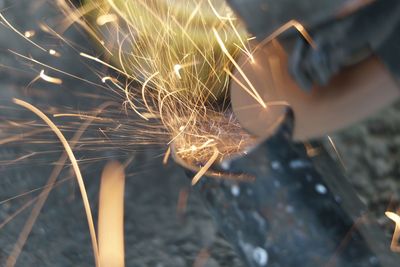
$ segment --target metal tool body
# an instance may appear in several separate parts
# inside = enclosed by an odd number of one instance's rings
[[[293,139],[298,141],[307,140],[320,137],[348,126],[370,115],[396,100],[400,96],[400,92],[395,80],[376,57],[372,57],[365,61],[345,71],[332,79],[329,85],[324,87],[316,87],[310,92],[301,89],[288,72],[288,57],[285,51],[279,43],[275,41],[254,53],[255,63],[247,61],[240,61],[244,72],[267,106],[265,109],[258,101],[239,85],[236,80],[231,80],[231,101],[233,109],[242,126],[251,133],[263,139],[271,135],[270,126],[281,119],[280,115],[288,106],[293,110],[295,118]],[[244,78],[236,72],[237,80],[245,84]]]
[[[399,27],[400,15],[400,2],[393,0],[350,0],[328,1],[307,1],[285,0],[281,1],[261,0],[252,0],[248,1],[238,0],[228,0],[230,4],[245,23],[249,31],[261,41],[268,37],[281,26],[291,20],[295,20],[302,24],[311,34],[317,47],[312,48],[301,39],[294,28],[282,35],[284,42],[297,42],[290,56],[291,60],[290,69],[295,79],[302,87],[309,88],[315,83],[319,85],[326,85],[332,76],[344,67],[361,61],[373,53],[379,54],[384,62],[391,60],[386,56],[389,43],[391,52],[397,54],[395,48],[400,42],[393,43]],[[397,68],[391,71],[398,72]]]
[[[255,64],[251,63],[244,57],[240,60],[243,71],[266,103],[285,102],[295,111],[295,121],[294,140],[305,140],[319,137],[343,128],[364,118],[390,104],[400,96],[398,81],[400,70],[398,50],[400,46],[400,15],[400,2],[393,0],[359,1],[300,1],[286,1],[280,2],[265,0],[254,0],[246,4],[239,0],[231,0],[231,4],[245,22],[251,32],[258,37],[258,46],[254,53],[256,60]],[[269,109],[263,108],[253,99],[233,80],[231,90],[233,109],[244,127],[255,135],[266,137],[262,125],[270,123],[264,119],[272,120],[270,113],[277,109],[276,105],[271,105]],[[294,30],[279,38],[279,46],[268,44],[261,46],[262,38],[269,36],[288,17],[279,18],[284,9],[296,19],[303,24],[314,40],[314,47],[306,43],[303,37]],[[269,8],[255,12],[264,4]],[[236,76],[240,81],[244,79],[237,71]],[[276,19],[274,11],[279,11]]]
[[[383,232],[369,216],[336,162],[331,159],[321,144],[314,142],[312,151],[302,143],[296,141],[318,137],[351,124],[393,101],[400,95],[396,79],[396,63],[385,49],[393,39],[397,39],[398,5],[395,1],[316,1],[230,0],[229,2],[260,42],[280,26],[291,19],[299,20],[315,37],[317,49],[313,50],[305,44],[301,36],[290,31],[283,36],[285,49],[277,40],[255,51],[253,64],[246,58],[239,59],[239,64],[267,105],[263,107],[234,81],[231,81],[231,99],[233,110],[243,127],[263,141],[245,156],[212,168],[220,172],[253,175],[256,181],[249,183],[204,178],[196,187],[207,204],[220,230],[239,253],[247,266],[256,267],[261,266],[286,267],[297,266],[312,267],[316,266],[343,267],[397,266],[400,259],[398,255],[391,252]],[[368,16],[374,22],[372,5],[379,8],[375,18],[378,23],[375,28],[369,28]],[[272,131],[268,127],[283,117],[287,116],[281,126]],[[311,84],[329,84],[313,88],[310,93],[303,89]],[[243,77],[236,73],[236,78],[243,83]],[[388,31],[376,33],[382,26]],[[383,3],[394,4],[389,10]],[[363,21],[367,24],[360,28],[357,24]],[[331,56],[329,63],[323,60]],[[386,9],[388,18],[384,19]]]

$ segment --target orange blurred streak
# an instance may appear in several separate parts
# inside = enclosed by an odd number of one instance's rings
[[[193,265],[193,267],[204,267],[206,265],[208,258],[209,260],[210,255],[207,248],[203,248],[198,254],[196,257],[195,261]]]
[[[17,134],[13,136],[5,138],[0,140],[0,145],[4,145],[10,143],[22,140],[25,138],[32,136],[49,131],[48,129],[36,129],[38,130],[34,130],[28,133]]]
[[[99,204],[98,231],[99,253],[99,258],[100,266],[109,267],[124,267],[124,228],[123,224],[124,214],[124,194],[125,178],[124,167],[118,162],[113,161],[108,163],[103,170],[101,181]]]
[[[184,188],[180,190],[178,199],[177,208],[177,215],[181,217],[186,212],[187,204],[189,193],[187,188]]]
[[[58,78],[52,77],[48,75],[47,76],[44,72],[44,70],[41,70],[40,74],[39,75],[40,78],[47,82],[55,84],[60,85],[62,84],[62,80]]]
[[[396,224],[395,227],[394,233],[392,239],[391,245],[391,249],[393,252],[397,252],[400,253],[400,246],[399,242],[400,236],[400,215],[397,214],[393,212],[385,212],[385,215],[390,219]]]
[[[301,23],[295,20],[290,20],[290,21],[281,26],[268,37],[261,42],[257,47],[256,49],[257,49],[264,46],[268,43],[274,39],[278,38],[277,37],[291,28],[295,28],[303,37],[310,45],[311,47],[315,49],[316,45],[313,39],[309,33]]]
[[[171,151],[171,147],[169,146],[163,158],[163,163],[165,166],[168,162],[169,156],[170,158]]]
[[[207,172],[217,159],[219,154],[218,150],[214,147],[214,152],[212,156],[208,162],[202,167],[194,177],[192,180],[192,186],[194,186],[201,178]]]
[[[264,102],[262,98],[254,87],[253,85],[242,69],[233,57],[229,52],[224,43],[221,37],[218,32],[214,27],[213,31],[217,41],[219,43],[220,47],[225,55],[226,55],[235,67],[238,72],[245,81],[250,88],[250,95],[252,95],[255,99],[263,108],[267,108],[267,106]]]

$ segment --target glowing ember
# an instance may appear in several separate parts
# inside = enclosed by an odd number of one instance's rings
[[[31,30],[30,31],[26,31],[25,30],[24,35],[26,38],[30,38],[34,36],[35,35],[35,31]]]
[[[43,69],[40,73],[39,77],[45,81],[47,81],[47,82],[59,85],[62,84],[62,80],[61,79],[49,76],[44,73],[44,71]]]

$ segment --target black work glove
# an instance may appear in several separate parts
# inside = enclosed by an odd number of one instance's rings
[[[394,0],[380,0],[375,3],[370,5],[347,17],[329,22],[319,27],[311,32],[315,44],[314,48],[303,39],[300,35],[290,56],[289,71],[299,85],[306,90],[310,89],[315,85],[326,85],[332,77],[345,67],[360,62],[365,59],[373,53],[380,50],[391,38],[394,34],[400,34],[396,29],[400,20],[400,1]],[[400,48],[392,46],[394,49],[399,50]]]

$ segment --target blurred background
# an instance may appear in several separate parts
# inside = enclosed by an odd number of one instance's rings
[[[205,258],[204,267],[231,266],[244,266],[230,246],[220,235],[198,193],[191,188],[190,182],[182,169],[172,162],[163,165],[163,155],[168,147],[164,145],[129,145],[131,136],[126,132],[115,142],[98,142],[77,151],[95,218],[97,209],[100,173],[103,167],[111,158],[123,161],[131,160],[127,172],[125,200],[125,228],[126,266],[142,266],[167,267],[194,266],[199,257]],[[19,121],[32,130],[33,126],[44,127],[34,115],[15,106],[12,102],[13,96],[23,99],[47,111],[86,111],[96,108],[108,99],[115,99],[114,95],[98,86],[64,75],[61,86],[40,81],[30,84],[43,68],[16,55],[13,51],[90,81],[99,82],[99,67],[85,60],[70,46],[40,29],[42,23],[54,27],[59,24],[62,16],[53,2],[41,0],[0,0],[0,11],[9,22],[23,33],[32,32],[31,38],[57,51],[61,56],[54,56],[44,53],[3,25],[0,25],[0,142],[14,133],[21,134],[26,132],[24,127],[12,127],[11,120]],[[366,121],[353,126],[322,140],[332,155],[340,164],[362,200],[382,227],[390,241],[394,226],[384,214],[387,209],[396,210],[399,204],[400,190],[400,103],[396,103]],[[39,216],[15,266],[94,266],[90,239],[81,198],[70,166],[66,164],[57,183]],[[31,209],[28,205],[39,194],[62,152],[62,148],[52,133],[45,132],[31,137],[26,137],[20,141],[2,144],[0,150],[0,265],[4,264],[15,243]],[[69,42],[89,54],[97,54],[91,39],[82,31],[72,28],[65,33]],[[97,131],[100,126],[95,125],[96,130],[88,131],[88,139],[100,140],[108,138]],[[80,125],[66,118],[53,118],[57,125]],[[75,133],[68,127],[63,130],[69,138]],[[46,69],[47,74],[57,76],[57,72]],[[17,216],[10,218],[14,213],[25,207]],[[179,202],[186,199],[184,206],[178,206]],[[135,126],[132,122],[131,129],[135,133]],[[336,152],[332,145],[331,140],[336,145]]]

